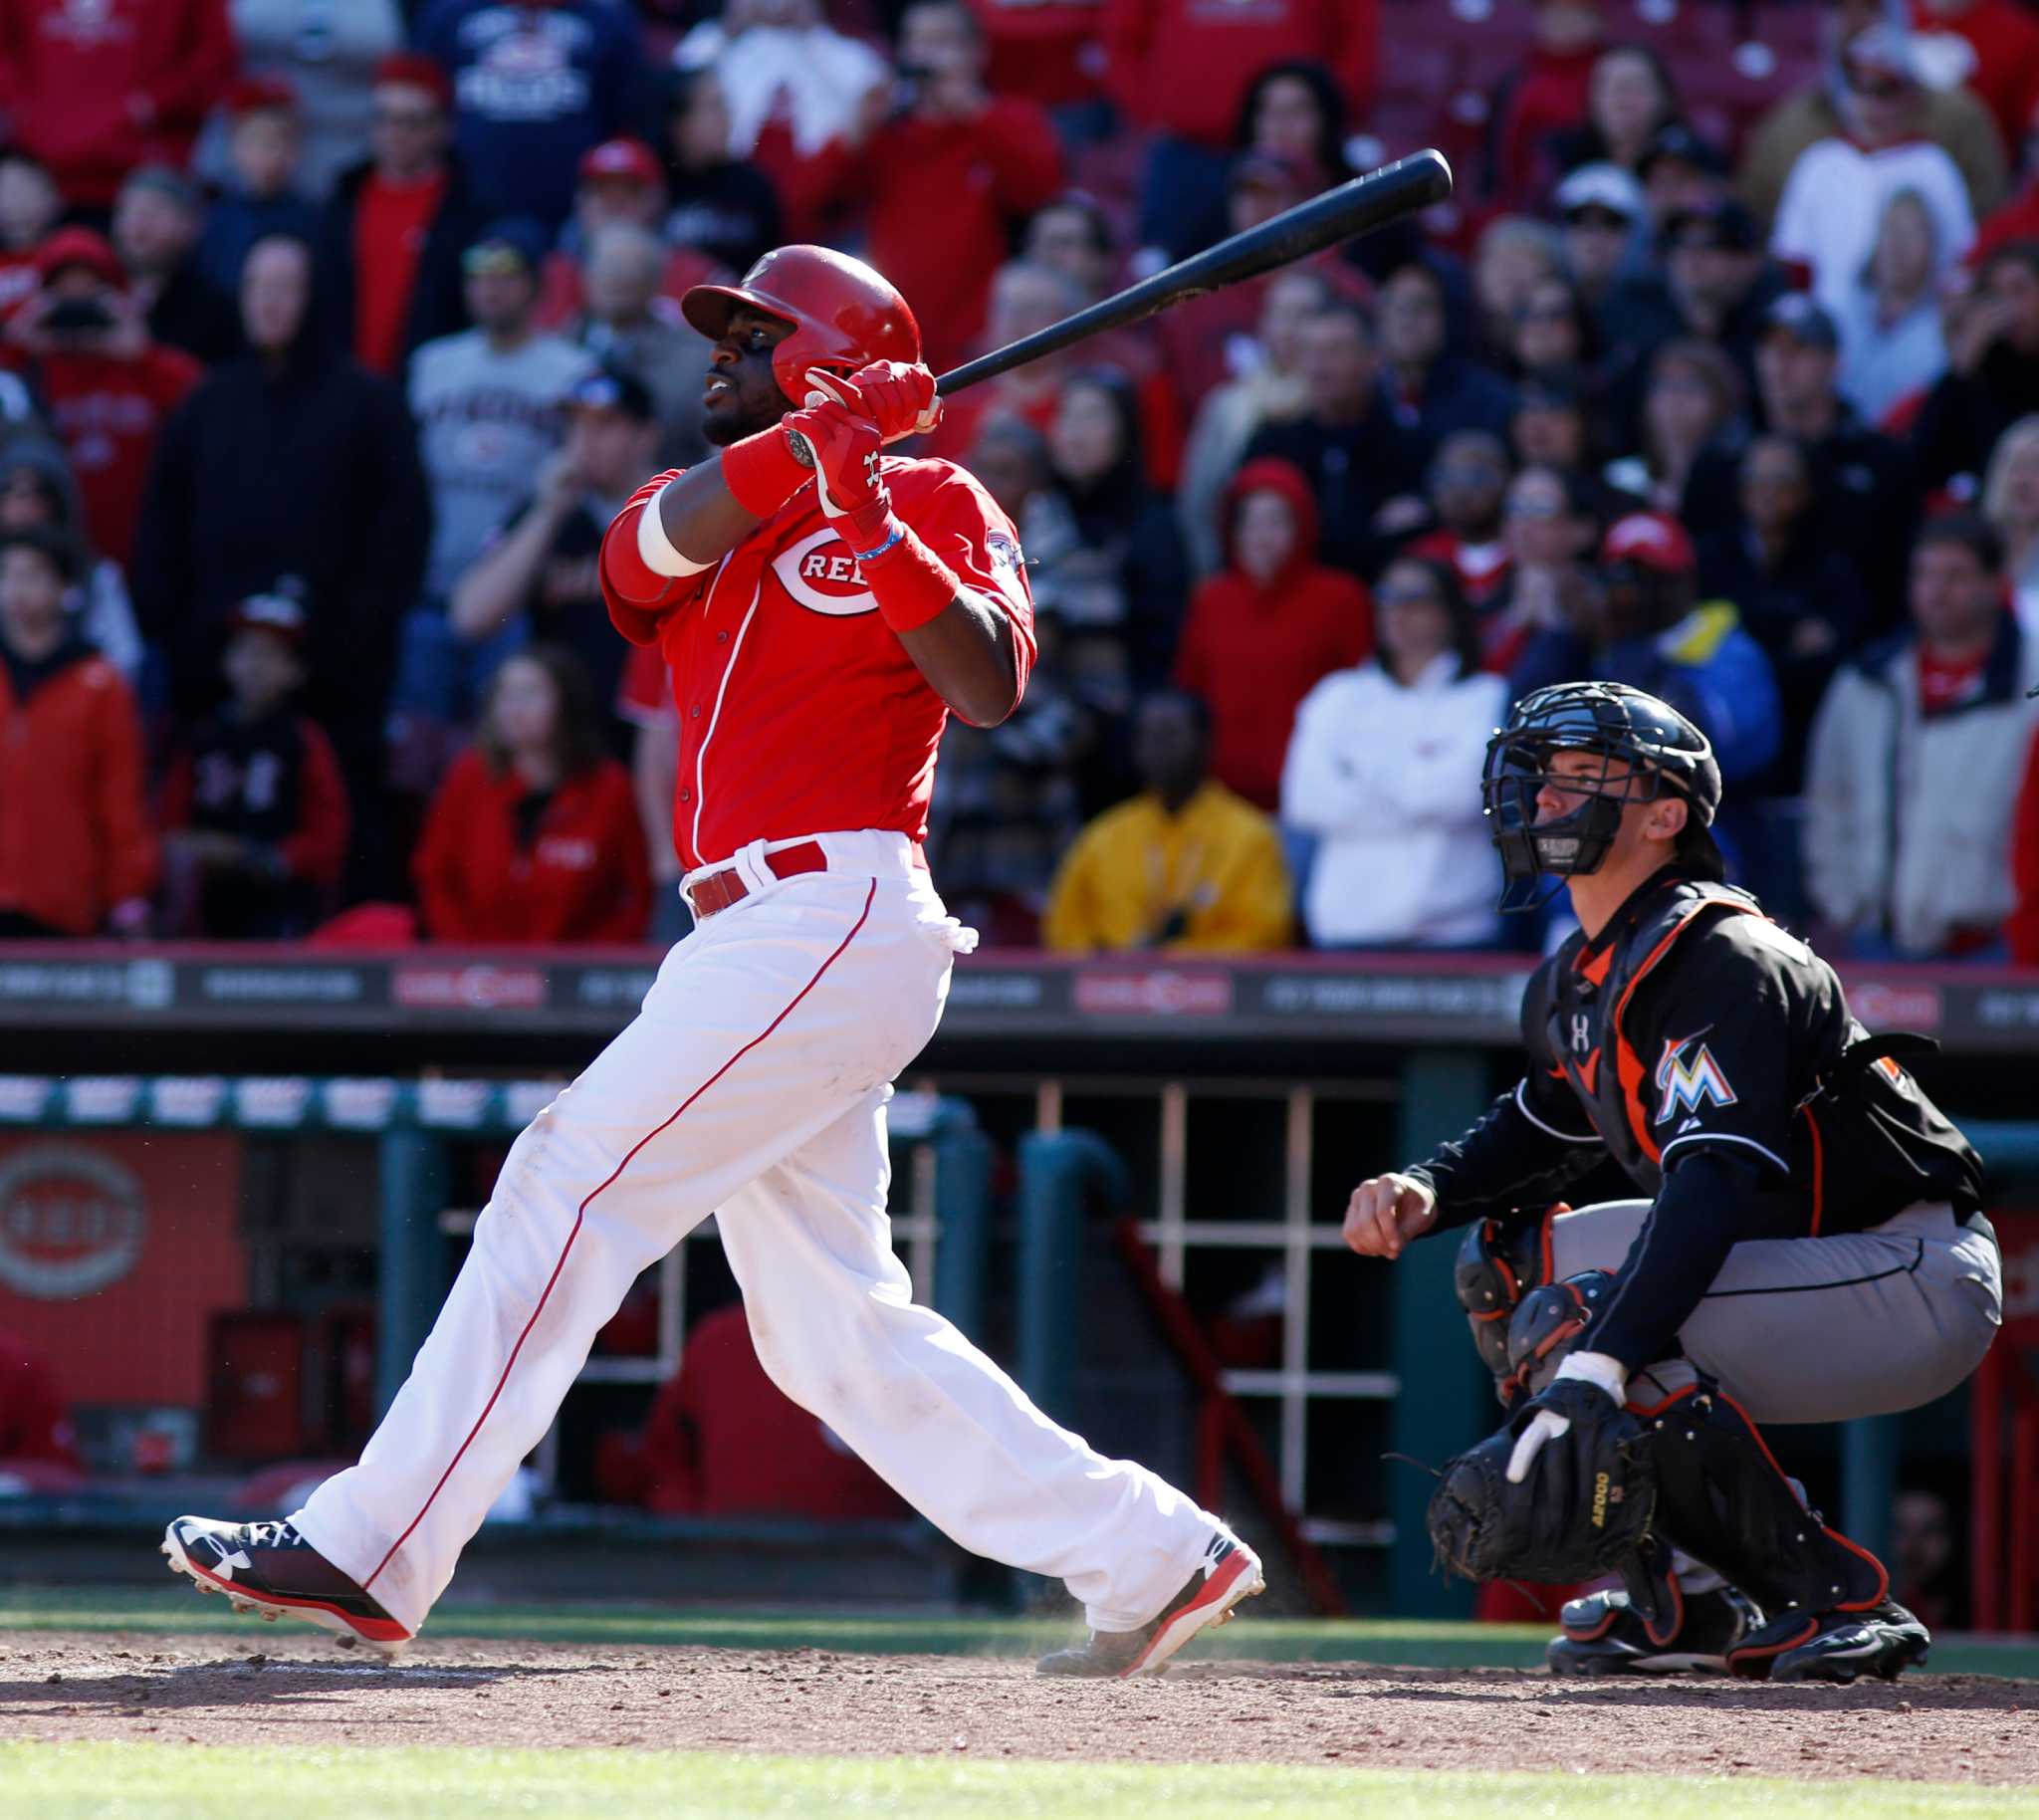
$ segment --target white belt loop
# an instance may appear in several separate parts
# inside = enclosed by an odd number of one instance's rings
[[[751,841],[737,850],[732,859],[732,866],[752,894],[762,893],[781,882],[778,876],[764,863],[768,842],[762,838]]]

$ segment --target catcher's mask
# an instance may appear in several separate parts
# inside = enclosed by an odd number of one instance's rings
[[[1619,683],[1583,682],[1550,686],[1527,695],[1488,744],[1482,783],[1482,807],[1505,877],[1498,909],[1505,913],[1538,909],[1568,878],[1596,872],[1612,846],[1626,805],[1672,794],[1686,801],[1691,812],[1677,845],[1677,861],[1696,876],[1719,879],[1725,870],[1709,829],[1720,798],[1719,770],[1708,741],[1693,723],[1661,699]],[[1554,772],[1549,761],[1563,750],[1597,757],[1597,768],[1568,775]],[[1538,794],[1548,788],[1577,804],[1561,814],[1539,818]],[[1547,890],[1534,887],[1539,876],[1552,880]]]

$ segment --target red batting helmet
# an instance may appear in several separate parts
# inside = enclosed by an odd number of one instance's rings
[[[746,307],[793,324],[795,330],[774,349],[774,373],[781,391],[797,403],[803,399],[807,369],[816,366],[847,373],[878,359],[918,363],[922,352],[918,325],[904,298],[880,274],[864,263],[826,248],[794,244],[765,254],[734,286],[702,285],[688,289],[680,304],[687,322],[713,340],[721,339],[736,308]]]

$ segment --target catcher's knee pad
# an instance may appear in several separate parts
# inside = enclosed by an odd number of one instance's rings
[[[1705,1380],[1656,1409],[1641,1412],[1659,1486],[1655,1525],[1661,1534],[1752,1596],[1772,1620],[1794,1609],[1816,1612],[1866,1610],[1888,1597],[1889,1576],[1877,1557],[1828,1526],[1802,1502],[1746,1414]]]
[[[1534,1395],[1549,1385],[1565,1355],[1579,1346],[1613,1277],[1609,1271],[1594,1269],[1531,1289],[1518,1304],[1508,1324],[1505,1349],[1506,1370],[1498,1385],[1503,1403],[1511,1406],[1520,1395]]]
[[[1455,1291],[1468,1316],[1473,1338],[1481,1359],[1499,1384],[1509,1376],[1508,1339],[1510,1320],[1525,1294],[1550,1278],[1549,1225],[1552,1214],[1546,1214],[1539,1222],[1506,1225],[1497,1220],[1479,1221],[1468,1229],[1460,1247],[1455,1267]]]

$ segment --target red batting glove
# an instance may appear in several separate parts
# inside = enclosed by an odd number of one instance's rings
[[[874,360],[846,379],[817,368],[810,369],[806,380],[813,389],[804,401],[810,404],[831,400],[877,423],[883,443],[887,445],[932,430],[940,421],[943,407],[935,389],[935,377],[925,365]]]
[[[881,433],[876,422],[830,400],[787,415],[781,420],[787,432],[804,442],[813,456],[820,502],[825,515],[842,521],[840,528],[853,556],[874,550],[886,542],[893,528],[891,500],[880,474]]]

